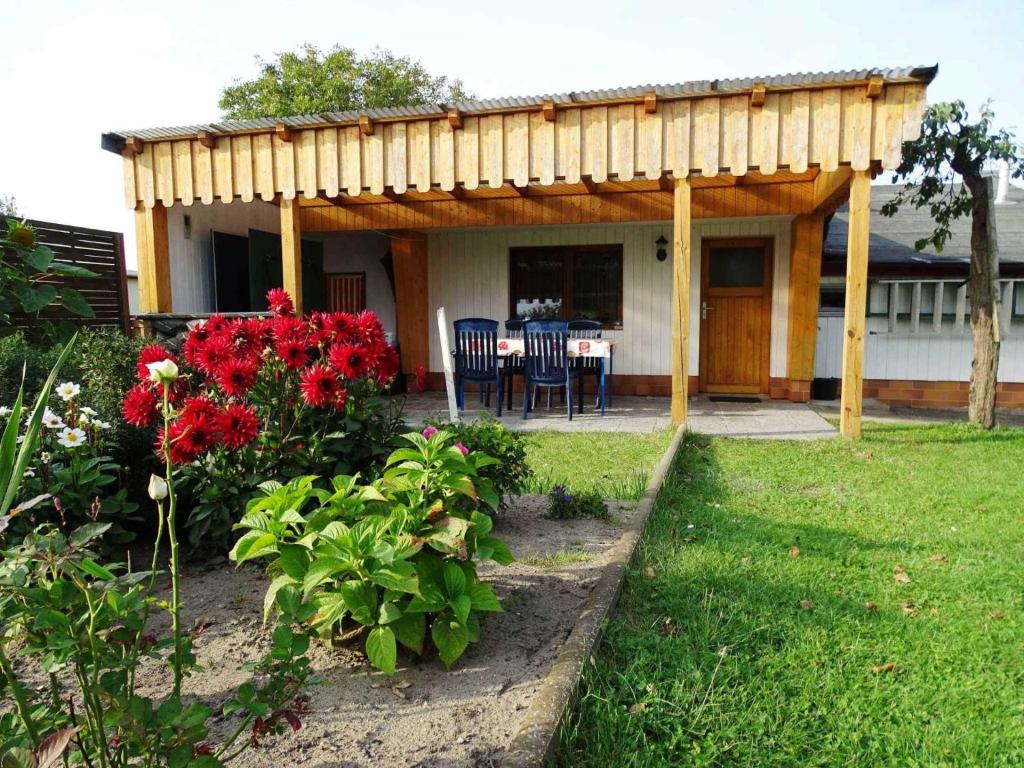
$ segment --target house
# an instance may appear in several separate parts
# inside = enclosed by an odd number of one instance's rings
[[[900,187],[875,185],[871,191],[871,234],[869,244],[867,330],[865,345],[864,395],[895,406],[943,408],[966,406],[973,350],[967,280],[970,260],[970,217],[962,218],[951,225],[952,236],[940,253],[933,248],[916,251],[915,242],[931,235],[935,224],[927,210],[904,206],[891,218],[881,215],[881,207],[897,193]],[[1024,408],[1024,189],[1010,185],[1004,169],[995,188],[996,239],[1000,260],[1000,309],[1001,348],[997,390],[997,407]],[[827,225],[822,266],[821,296],[814,373],[817,380],[839,379],[841,373],[848,211],[843,205]]]
[[[146,313],[262,310],[264,289],[281,283],[303,308],[375,309],[400,343],[404,372],[425,366],[436,382],[443,368],[434,311],[443,305],[449,318],[478,315],[498,319],[537,312],[599,319],[615,344],[614,385],[618,393],[671,395],[675,423],[684,422],[690,392],[757,393],[799,401],[808,400],[813,374],[824,219],[850,197],[848,288],[853,306],[865,306],[871,175],[898,166],[902,142],[918,137],[928,86],[938,71],[936,66],[771,76],[546,95],[104,133],[101,146],[123,157],[125,203],[136,211],[141,308]],[[860,434],[864,312],[847,319],[841,432]]]

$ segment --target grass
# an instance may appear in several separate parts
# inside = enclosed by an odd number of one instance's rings
[[[618,615],[611,622],[576,709],[568,721],[557,764],[570,766],[1024,766],[1024,431],[1001,430],[985,433],[966,426],[868,425],[863,440],[796,443],[687,439],[654,511],[626,584]]]
[[[575,549],[573,550],[565,550],[545,555],[531,555],[516,559],[518,562],[530,566],[546,569],[555,569],[567,565],[589,561],[592,556],[584,551]]]
[[[526,493],[548,493],[555,485],[564,484],[574,492],[596,491],[607,499],[639,499],[644,493],[649,476],[667,448],[673,434],[670,429],[653,433],[577,432],[534,432],[528,434],[528,462],[535,474],[525,489]]]

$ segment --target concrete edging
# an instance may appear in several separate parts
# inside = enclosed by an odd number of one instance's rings
[[[624,581],[626,568],[631,560],[659,492],[667,476],[686,430],[681,425],[655,469],[629,526],[611,552],[610,559],[586,602],[574,627],[524,717],[523,721],[499,763],[502,768],[537,768],[551,757],[557,745],[558,729],[577,689],[586,663],[596,649],[601,637],[604,623],[616,606]]]

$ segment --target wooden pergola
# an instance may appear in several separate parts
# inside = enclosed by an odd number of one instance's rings
[[[918,137],[928,87],[938,67],[692,83],[677,86],[440,106],[222,123],[216,125],[105,134],[104,146],[123,155],[126,204],[136,211],[141,309],[144,313],[172,311],[166,208],[196,203],[269,201],[280,207],[284,286],[302,307],[301,235],[305,232],[373,230],[402,231],[393,248],[400,342],[406,371],[428,360],[427,247],[423,231],[438,228],[673,220],[673,422],[684,423],[687,414],[691,222],[699,218],[793,215],[788,370],[791,381],[809,382],[812,376],[824,218],[849,197],[850,207],[841,433],[853,437],[860,435],[871,177],[899,165],[902,143]]]

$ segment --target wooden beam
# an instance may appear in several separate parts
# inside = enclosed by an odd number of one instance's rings
[[[879,97],[882,93],[884,82],[883,76],[879,75],[874,75],[869,78],[867,87],[866,96],[869,99],[874,99]]]
[[[156,202],[152,208],[147,208],[141,204],[135,210],[140,309],[142,313],[162,313],[171,312],[173,307],[170,276],[169,255],[169,244],[167,222],[167,210],[162,203]]]
[[[129,151],[131,154],[136,155],[141,154],[143,150],[143,143],[138,137],[130,136],[125,138],[125,150]]]
[[[296,314],[301,315],[303,310],[302,260],[301,251],[301,230],[300,207],[298,199],[280,199],[280,221],[282,256],[282,286],[291,297],[295,306]]]
[[[374,124],[370,117],[366,115],[360,115],[358,121],[360,133],[365,136],[374,135]]]
[[[287,142],[292,142],[292,135],[290,127],[282,122],[275,125],[275,133],[278,139]]]
[[[552,122],[555,120],[556,112],[554,101],[550,99],[544,99],[541,110],[541,111],[546,122]]]
[[[870,219],[870,171],[857,171],[852,175],[850,195],[847,256],[846,295],[844,319],[844,333],[840,432],[844,437],[857,438],[861,436],[861,419],[863,388],[866,306]]]
[[[819,213],[795,217],[792,223],[789,298],[788,350],[787,365],[789,382],[810,382],[814,377],[814,361],[820,293],[820,279],[825,215]]]
[[[450,126],[454,129],[462,128],[463,124],[462,116],[460,112],[457,108],[448,108],[448,119]]]
[[[414,374],[417,364],[429,369],[429,313],[428,258],[428,242],[426,236],[418,232],[404,231],[396,233],[391,241],[391,248],[395,281],[397,333],[401,352],[403,374]]]
[[[584,186],[589,194],[597,194],[598,190],[598,184],[593,181],[592,177],[588,176],[581,177],[581,182]]]
[[[816,176],[813,183],[812,205],[814,212],[828,214],[832,213],[845,202],[849,194],[849,181],[853,172],[849,166],[841,166],[835,171],[829,172],[823,171]]]
[[[674,227],[673,236],[672,363],[672,388],[671,411],[673,424],[678,425],[685,423],[688,409],[689,296],[690,290],[691,238],[691,189],[687,179],[676,179],[673,200]]]
[[[751,93],[750,102],[750,107],[761,107],[764,105],[766,93],[766,87],[764,83],[758,83],[753,86]]]
[[[657,110],[657,94],[653,91],[649,91],[644,94],[644,110],[646,114],[654,114]]]
[[[202,130],[197,132],[196,138],[201,146],[208,149],[215,149],[217,144],[217,139],[215,135],[208,131]]]

